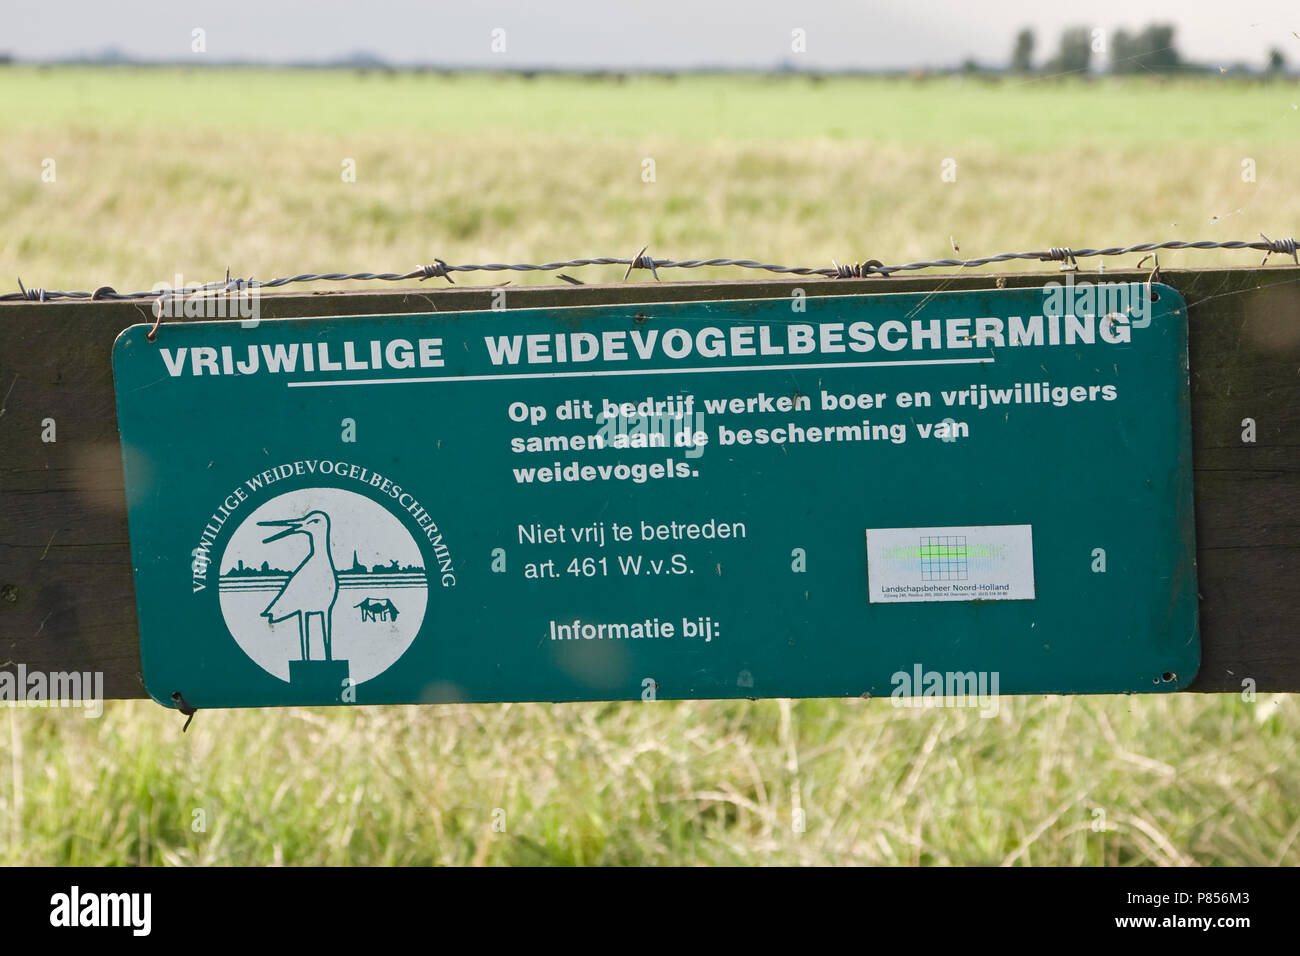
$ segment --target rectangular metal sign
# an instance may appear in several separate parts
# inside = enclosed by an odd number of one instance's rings
[[[1167,286],[1073,280],[1037,289],[816,297],[291,320],[188,322],[127,328],[115,343],[114,366],[146,689],[164,705],[178,692],[196,708],[290,704],[910,695],[975,679],[1004,693],[1172,691],[1190,683],[1199,667],[1185,303]]]

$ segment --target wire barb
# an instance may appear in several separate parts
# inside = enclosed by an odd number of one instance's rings
[[[17,297],[28,300],[44,302],[46,298],[46,291],[41,288],[36,288],[28,289],[24,287],[20,277],[17,279],[20,291]]]
[[[834,267],[834,273],[829,277],[839,279],[868,277],[874,273],[888,278],[889,272],[880,260],[872,259],[857,263],[851,263],[841,264],[832,258],[832,263]]]
[[[449,283],[454,284],[454,281],[449,273],[451,268],[443,259],[435,258],[433,263],[428,265],[422,265],[418,267],[419,275],[419,282],[429,278],[446,278]]]
[[[1076,255],[1069,247],[1051,247],[1049,251],[1042,257],[1042,261],[1058,261],[1062,262],[1061,271],[1077,271],[1079,267],[1077,262]]]
[[[966,269],[1015,260],[1061,262],[1063,271],[1078,271],[1079,259],[1089,257],[1112,257],[1163,250],[1256,250],[1266,252],[1263,265],[1272,253],[1290,255],[1300,267],[1300,245],[1295,238],[1270,239],[1262,235],[1258,241],[1170,241],[1101,248],[1050,247],[1046,250],[1001,253],[985,257],[965,259],[947,258],[886,266],[876,259],[844,264],[832,261],[832,266],[816,268],[765,263],[750,259],[718,258],[683,260],[655,259],[643,247],[633,258],[597,257],[538,263],[495,263],[450,265],[441,258],[406,273],[307,273],[264,281],[229,278],[186,291],[194,294],[280,288],[294,283],[364,281],[403,281],[445,278],[452,284],[451,272],[553,271],[591,266],[625,265],[625,282],[635,269],[650,270],[655,280],[661,279],[657,270],[671,268],[687,269],[725,267],[765,271],[782,275],[821,277],[831,279],[858,278],[937,268]],[[19,292],[0,293],[0,301],[109,300],[113,301],[156,300],[176,293],[169,289],[119,293],[104,285],[93,293],[84,291],[56,291],[25,287],[19,280]]]
[[[627,271],[625,272],[624,281],[626,281],[634,269],[647,269],[651,271],[655,281],[659,281],[656,262],[652,256],[644,255],[649,245],[646,245],[629,261]]]
[[[225,281],[220,290],[229,293],[234,292],[238,293],[248,289],[252,289],[256,287],[255,280],[251,277],[247,279],[239,278],[231,279],[229,267],[227,268]]]
[[[1295,264],[1300,265],[1300,256],[1297,251],[1297,241],[1293,238],[1288,238],[1277,240],[1271,240],[1261,232],[1261,239],[1269,245],[1261,265],[1266,264],[1269,256],[1274,253],[1291,255]]]

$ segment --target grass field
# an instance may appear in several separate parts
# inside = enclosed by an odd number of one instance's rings
[[[1300,214],[1300,86],[1233,81],[829,80],[724,77],[609,80],[299,72],[0,69],[0,287],[149,289],[155,282],[337,270],[405,271],[422,262],[512,262],[595,255],[730,256],[806,265],[870,258],[896,262],[961,254],[1158,240],[1296,235]],[[867,863],[1300,864],[1300,709],[1294,696],[1191,697],[1012,698],[992,720],[964,709],[896,709],[886,700],[469,706],[200,713],[184,737],[176,714],[146,702],[110,703],[98,721],[74,711],[9,709],[0,736],[0,861],[8,863]],[[1257,264],[1258,253],[1162,254],[1162,265]],[[582,272],[588,280],[621,278],[614,268]],[[939,177],[947,158],[956,160],[956,182]],[[646,158],[655,160],[655,182],[641,179]],[[1245,159],[1254,160],[1256,182],[1242,181]],[[347,159],[356,161],[355,183],[340,176]],[[55,181],[42,181],[44,160],[54,160]]]
[[[406,271],[421,261],[506,262],[634,253],[647,242],[655,255],[683,258],[731,256],[802,265],[874,258],[890,263],[952,256],[951,236],[966,256],[1058,245],[1110,245],[1177,238],[1254,238],[1258,232],[1289,236],[1300,217],[1300,193],[1292,185],[1300,154],[1300,85],[1206,80],[1170,84],[1142,81],[833,80],[716,77],[609,81],[304,72],[21,69],[0,72],[0,286],[15,288],[14,274],[41,288],[150,288],[161,280],[210,281],[226,274],[267,278],[306,271]],[[1255,253],[1162,254],[1165,265],[1259,262]],[[583,273],[592,280],[622,278],[614,267]],[[1254,159],[1256,182],[1242,182],[1242,160]],[[513,274],[514,283],[556,281],[542,274]],[[956,161],[955,183],[939,176],[945,159]],[[343,182],[343,162],[355,160],[356,182]],[[55,183],[41,181],[45,159],[54,160]],[[654,159],[655,182],[642,182],[644,160]]]

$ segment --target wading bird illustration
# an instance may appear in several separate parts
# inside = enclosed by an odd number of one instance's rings
[[[324,660],[331,660],[331,616],[338,592],[337,573],[331,557],[329,542],[330,518],[325,512],[313,511],[300,518],[258,522],[259,526],[284,528],[262,542],[266,544],[294,534],[302,534],[310,539],[309,553],[293,572],[281,591],[261,615],[276,623],[297,614],[302,660],[309,660],[310,617],[318,613],[322,619]]]

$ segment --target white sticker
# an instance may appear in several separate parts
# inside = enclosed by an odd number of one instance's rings
[[[1032,529],[1030,525],[973,526],[873,529],[866,530],[869,598],[871,603],[997,600],[1029,600],[1035,598],[1033,563]]]

